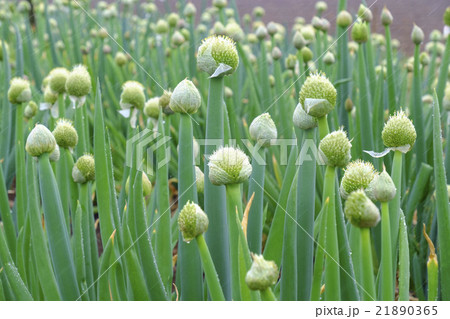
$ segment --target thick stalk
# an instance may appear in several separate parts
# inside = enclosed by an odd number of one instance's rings
[[[381,278],[382,282],[381,286],[381,299],[384,301],[394,301],[394,286],[392,268],[392,260],[391,237],[390,227],[389,210],[389,206],[388,202],[382,202],[381,205],[382,238],[381,239],[382,243],[381,260]]]
[[[250,178],[248,195],[250,199],[254,192],[255,196],[249,212],[247,238],[250,251],[259,254],[261,253],[262,245],[263,216],[264,204],[264,186],[265,164],[266,152],[265,148],[260,148],[258,151],[258,158],[253,157],[252,162],[252,173]],[[265,161],[263,163],[259,163],[259,158],[261,158]]]
[[[25,212],[26,208],[25,203],[26,203],[25,196],[25,188],[26,184],[25,179],[25,162],[24,143],[23,114],[24,104],[18,104],[16,108],[16,141],[15,150],[16,180],[16,199],[17,225],[19,231],[24,226],[25,220]]]
[[[441,64],[439,71],[438,84],[436,90],[436,91],[438,98],[439,105],[442,105],[443,98],[444,94],[444,90],[447,82],[448,72],[448,66],[450,62],[450,34],[447,36],[445,49],[444,51],[444,55],[442,59]]]
[[[362,282],[363,287],[362,294],[362,299],[365,301],[374,301],[376,298],[375,286],[374,277],[373,266],[372,251],[370,235],[370,228],[360,228],[361,242],[361,260]]]
[[[235,301],[240,300],[240,289],[239,266],[238,250],[239,240],[239,231],[235,222],[233,222],[236,218],[236,214],[240,214],[238,216],[242,214],[242,202],[240,188],[240,184],[231,184],[226,186],[227,202],[227,216],[229,221],[228,226],[230,245],[231,276],[231,280],[232,299]]]
[[[209,292],[213,301],[224,301],[225,299],[214,265],[210,253],[203,235],[201,233],[196,239],[198,248],[202,262],[203,268],[205,272],[206,281],[207,283]]]
[[[208,178],[209,174],[209,166],[205,160],[204,173],[205,177],[204,186],[204,194],[205,200],[204,207],[209,219],[209,230],[206,236],[206,240],[210,248],[213,261],[217,268],[217,272],[227,301],[231,299],[231,280],[229,248],[226,207],[225,186],[214,186]],[[211,155],[216,149],[215,141],[220,145],[223,143],[223,113],[222,109],[223,105],[223,77],[210,79],[206,125],[206,140],[210,145],[205,145],[205,157]]]
[[[389,26],[385,26],[386,49],[387,71],[388,94],[388,99],[389,113],[392,115],[397,108],[396,103],[396,97],[395,80],[393,68],[393,63],[392,50],[391,41],[390,28]]]
[[[77,131],[79,137],[77,146],[76,147],[76,154],[77,158],[81,157],[87,150],[86,136],[85,131],[85,122],[83,109],[84,105],[76,105],[75,114],[75,127]],[[109,238],[109,233],[107,238]],[[107,241],[106,239],[105,244]]]
[[[399,222],[400,210],[401,195],[402,189],[402,170],[403,154],[399,151],[395,151],[393,160],[392,171],[391,175],[396,189],[396,194],[393,200],[390,201],[389,206],[389,212],[391,229],[392,239],[393,265],[393,273],[396,273],[396,262],[398,243]]]
[[[325,264],[325,283],[326,287],[325,294],[325,300],[332,301],[340,300],[340,280],[339,257],[338,241],[337,237],[336,224],[335,199],[335,185],[336,169],[333,167],[327,166],[325,174],[323,203],[329,197],[329,205],[327,206],[327,210],[324,216],[326,219],[326,234],[325,251],[327,252]]]
[[[426,162],[426,151],[425,134],[423,118],[422,92],[421,88],[420,67],[420,62],[419,58],[420,52],[420,45],[415,45],[414,58],[414,65],[413,86],[412,90],[413,94],[412,99],[412,113],[414,125],[417,133],[417,138],[416,142],[414,146],[416,155],[416,170],[419,171],[422,162]]]
[[[261,290],[261,297],[262,301],[278,301],[273,293],[271,288],[266,288],[265,290]]]
[[[193,159],[193,131],[191,119],[188,114],[180,114],[179,141],[178,172],[179,171],[178,183],[179,199],[179,209],[183,208],[188,201],[197,202],[195,173]],[[198,251],[194,245],[184,242],[181,232],[179,234],[178,258],[177,267],[180,267],[181,291],[182,300],[202,300],[202,277],[201,262],[199,256]]]
[[[64,218],[68,232],[70,234],[70,215],[69,211],[70,203],[70,190],[69,186],[70,180],[67,176],[71,176],[71,170],[66,166],[68,165],[67,156],[71,156],[68,150],[64,148],[60,148],[60,159],[56,163],[56,177],[60,193],[63,210]]]
[[[319,138],[320,140],[324,138],[329,132],[329,128],[327,120],[327,116],[326,115],[324,116],[319,118],[318,120],[319,134]]]

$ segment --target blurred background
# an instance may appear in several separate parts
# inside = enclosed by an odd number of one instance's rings
[[[426,42],[430,32],[434,29],[439,29],[442,33],[444,24],[442,18],[446,7],[450,4],[450,0],[365,0],[366,5],[371,8],[374,18],[371,26],[372,32],[385,33],[379,18],[384,5],[388,7],[394,17],[394,21],[391,27],[392,37],[400,40],[402,51],[409,55],[413,53],[413,45],[410,40],[410,35],[414,22],[422,28],[426,36]],[[293,24],[296,17],[300,16],[305,18],[308,24],[315,13],[315,5],[316,1],[312,0],[229,0],[229,2],[235,1],[239,11],[240,16],[246,13],[251,14],[254,7],[259,6],[264,7],[266,14],[262,21],[267,23],[271,21],[277,22],[289,27]],[[324,0],[328,5],[328,10],[322,15],[330,21],[332,33],[334,32],[335,20],[337,9],[338,0]],[[356,14],[362,0],[347,0],[347,10],[352,14]],[[199,10],[204,5],[211,5],[212,0],[191,0]],[[166,0],[173,8],[178,0]],[[161,6],[164,1],[156,0],[156,3]]]

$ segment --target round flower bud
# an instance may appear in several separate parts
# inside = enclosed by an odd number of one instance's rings
[[[55,162],[59,160],[60,156],[60,150],[58,144],[57,145],[56,143],[54,151],[50,153],[49,158],[50,161]]]
[[[268,77],[269,81],[269,84],[272,89],[275,85],[275,78],[271,73]]]
[[[253,16],[258,18],[262,18],[265,14],[265,9],[263,7],[259,6],[258,6],[254,8],[252,14],[253,12]]]
[[[65,87],[67,79],[69,75],[69,71],[61,66],[50,71],[49,76],[49,83],[50,89],[54,92],[58,94],[62,94],[66,92],[66,87]]]
[[[88,95],[91,89],[91,78],[85,66],[83,65],[76,65],[73,69],[69,74],[66,83],[66,92],[71,96],[79,97],[83,97]]]
[[[386,7],[384,7],[381,14],[381,21],[384,27],[385,26],[390,26],[388,25],[392,24],[393,20],[392,14],[390,12]]]
[[[297,59],[295,55],[291,54],[290,54],[286,57],[285,62],[285,64],[286,68],[290,70],[294,70],[297,62]]]
[[[267,30],[270,36],[276,35],[275,34],[278,32],[278,28],[276,23],[272,21],[270,22],[269,22],[267,26]]]
[[[224,64],[230,67],[231,69],[222,74],[225,75],[232,74],[236,69],[239,63],[239,57],[234,42],[229,37],[223,36],[217,36],[213,35],[203,40],[202,45],[198,48],[197,63],[199,69],[211,75],[216,71],[220,64]]]
[[[175,31],[172,36],[171,38],[171,42],[173,46],[177,47],[181,45],[185,42],[185,38],[184,37],[179,31]]]
[[[307,43],[311,43],[315,38],[315,29],[311,26],[310,25],[303,27],[301,30],[302,35],[306,41]]]
[[[155,28],[155,32],[158,34],[164,34],[168,32],[169,28],[169,26],[166,20],[161,19],[157,21]]]
[[[32,94],[29,81],[21,78],[15,77],[17,78],[13,78],[10,82],[10,86],[7,94],[8,96],[8,100],[13,104],[18,104],[25,103],[31,100],[31,96]]]
[[[402,146],[409,145],[411,150],[415,142],[416,138],[416,133],[415,128],[413,124],[403,111],[399,111],[401,112],[396,112],[394,116],[391,116],[385,125],[382,132],[382,137],[385,147],[398,147]]]
[[[53,134],[58,145],[63,148],[73,148],[77,145],[78,141],[78,135],[71,121],[64,119],[58,119],[56,126],[52,133]]]
[[[324,1],[318,1],[315,5],[315,9],[316,9],[319,15],[325,11],[326,11],[328,7],[326,2]]]
[[[365,22],[361,22],[361,20],[359,20],[353,25],[352,29],[351,34],[353,40],[358,43],[363,43],[367,42],[368,38],[368,30],[367,25]]]
[[[433,99],[432,95],[428,94],[424,95],[422,97],[422,102],[425,104],[431,104],[433,103]]]
[[[101,39],[106,39],[108,36],[108,31],[104,28],[103,27],[99,29],[97,33],[97,36]]]
[[[127,63],[128,59],[126,54],[122,52],[118,51],[120,52],[117,52],[114,59],[116,64],[120,67],[121,67]]]
[[[178,14],[173,12],[169,14],[167,18],[167,21],[170,27],[173,28],[176,26],[180,18]]]
[[[280,49],[279,48],[275,46],[272,51],[272,56],[273,60],[277,61],[278,60],[282,57],[282,53]]]
[[[362,4],[361,3],[358,12],[358,17],[362,19],[362,21],[369,23],[371,22],[373,18],[373,14],[372,14],[371,10]]]
[[[445,93],[443,99],[443,107],[446,111],[450,111],[450,88],[447,88],[445,91]]]
[[[430,36],[430,40],[433,42],[440,42],[442,39],[442,34],[439,30],[435,29],[431,31]]]
[[[196,184],[197,192],[199,193],[203,193],[204,191],[204,175],[200,168],[197,166],[195,166],[195,170]]]
[[[195,16],[196,12],[196,8],[194,4],[190,2],[188,3],[187,3],[183,11],[184,16],[185,16],[189,18]]]
[[[226,35],[232,39],[236,42],[241,42],[245,39],[245,35],[240,25],[233,21],[231,22],[230,22],[226,25],[225,30]]]
[[[342,28],[346,28],[351,25],[352,21],[352,17],[351,15],[348,11],[344,10],[343,10],[338,13],[336,21],[338,26]]]
[[[315,117],[308,115],[304,110],[301,104],[299,103],[298,103],[294,111],[293,116],[293,124],[297,127],[301,129],[306,130],[317,127],[318,123],[318,119]]]
[[[24,110],[24,114],[25,118],[30,119],[36,115],[38,111],[38,107],[36,103],[34,101],[30,101],[27,105]]]
[[[354,106],[352,100],[351,101],[350,97],[348,97],[345,102],[345,109],[347,112],[351,112],[352,111]]]
[[[416,45],[420,45],[420,43],[422,43],[424,39],[424,34],[421,28],[414,24],[414,26],[411,35],[412,42]]]
[[[377,207],[366,195],[363,190],[358,190],[351,193],[348,197],[346,201],[344,210],[346,218],[355,226],[361,228],[366,228],[375,227],[378,223],[380,219],[380,215],[379,211]]]
[[[448,7],[447,7],[445,11],[443,16],[443,20],[445,25],[450,26],[450,6]]]
[[[45,153],[52,153],[56,146],[56,142],[54,137],[50,131],[43,125],[37,124],[30,133],[27,138],[25,149],[30,155],[34,157],[38,157]]]
[[[296,49],[299,50],[300,50],[305,47],[306,43],[306,42],[303,36],[299,31],[295,32],[293,39],[293,43]]]
[[[198,90],[193,83],[189,80],[185,79],[178,84],[174,90],[171,96],[169,107],[176,113],[191,114],[195,113],[201,105],[201,98],[200,94]]]
[[[213,0],[212,3],[213,6],[219,9],[225,8],[226,7],[228,3],[227,4],[227,0]]]
[[[262,146],[266,147],[270,146],[272,140],[277,139],[277,130],[274,122],[269,114],[270,113],[263,113],[254,119],[251,124],[249,128],[249,132],[252,139]]]
[[[145,172],[142,172],[142,186],[143,196],[146,197],[150,195],[152,191],[152,185]],[[130,179],[129,175],[126,181],[125,188],[125,189],[127,196],[129,193],[129,187]]]
[[[336,103],[336,97],[337,93],[332,83],[328,80],[324,74],[316,73],[309,76],[304,83],[300,91],[299,97],[299,101],[307,114],[316,117],[322,117],[332,111]]]
[[[420,62],[423,66],[427,66],[430,62],[430,58],[428,53],[426,52],[422,52],[419,57]]]
[[[396,188],[394,183],[392,179],[385,169],[381,174],[377,174],[373,179],[367,188],[366,191],[367,196],[373,201],[388,202],[394,198],[396,193]]]
[[[224,94],[225,98],[227,98],[228,99],[233,97],[233,93],[232,89],[226,86],[224,88]]]
[[[227,18],[233,18],[235,14],[234,10],[231,8],[226,8],[225,10],[225,14]]]
[[[20,1],[17,6],[17,11],[20,13],[26,14],[27,13],[31,10],[31,6],[29,2],[25,1]]]
[[[342,130],[338,130],[328,134],[320,141],[319,146],[319,152],[326,165],[333,167],[345,167],[351,159],[351,144],[347,137],[346,133]]]
[[[159,111],[160,107],[159,102],[160,98],[159,97],[155,97],[150,99],[145,103],[144,110],[144,114],[148,116],[149,117],[156,119],[159,117]]]
[[[135,81],[128,81],[123,84],[122,88],[122,92],[120,98],[120,106],[124,109],[128,109],[133,107],[138,109],[142,109],[144,107],[145,101],[144,87],[139,82]]]
[[[313,52],[306,46],[301,49],[302,58],[305,63],[309,62],[313,57]]]
[[[92,181],[95,179],[95,162],[93,156],[89,154],[88,154],[81,156],[73,166],[72,175],[74,182],[78,183],[82,183],[82,184],[87,182]]]
[[[245,281],[248,286],[251,290],[265,290],[269,288],[275,284],[278,280],[279,272],[277,265],[272,261],[266,261],[262,255],[258,255],[252,254],[253,261],[250,270],[246,273]]]
[[[331,65],[335,63],[335,58],[333,53],[329,51],[325,54],[325,55],[323,59],[324,63],[327,65]]]
[[[341,181],[340,192],[342,198],[346,200],[350,193],[359,189],[366,189],[369,185],[376,175],[376,171],[371,163],[359,160],[349,163],[345,169],[344,175]]]
[[[209,178],[212,184],[217,185],[222,185],[242,183],[248,179],[252,171],[252,167],[246,154],[241,150],[231,147],[221,147],[210,156],[208,165],[209,167]]]
[[[322,30],[323,25],[322,24],[322,19],[320,17],[316,16],[315,15],[312,19],[311,23],[313,27],[317,30]]]
[[[257,37],[260,41],[265,39],[267,37],[268,33],[268,31],[266,27],[262,25],[260,26],[259,26],[255,32],[255,33]]]
[[[194,239],[198,236],[206,232],[208,228],[209,222],[207,215],[203,211],[200,206],[193,202],[188,201],[181,210],[178,217],[178,225],[183,237],[183,240],[188,243]]]

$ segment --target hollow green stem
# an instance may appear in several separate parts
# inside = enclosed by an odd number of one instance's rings
[[[65,116],[65,103],[64,94],[58,94],[58,117],[60,118],[64,118]]]
[[[205,272],[206,281],[207,283],[209,292],[213,301],[224,301],[225,299],[212,259],[210,253],[203,235],[197,236],[196,240],[198,248],[202,262],[203,268]]]
[[[403,154],[399,151],[395,151],[394,154],[391,177],[393,181],[396,188],[396,193],[394,199],[390,201],[389,206],[389,213],[391,229],[392,240],[393,264],[393,273],[396,273],[396,260],[398,244],[399,221],[400,211],[400,207],[402,187],[402,179],[401,181],[402,174],[402,170]]]
[[[266,288],[265,290],[261,290],[261,297],[262,301],[277,301],[277,300],[271,288]]]
[[[421,86],[420,65],[420,61],[419,57],[420,53],[420,45],[415,45],[414,58],[414,71],[413,75],[412,100],[412,113],[414,125],[417,133],[417,138],[416,142],[414,146],[416,155],[416,170],[419,171],[421,163],[426,161],[426,150],[425,135],[423,117],[422,93]]]
[[[389,26],[385,26],[386,49],[387,71],[388,93],[388,98],[389,114],[393,114],[396,109],[396,96],[395,81],[396,77],[394,77],[393,64],[392,50],[391,39],[390,28]]]
[[[381,262],[381,272],[382,284],[381,299],[384,301],[394,301],[394,286],[392,268],[392,260],[391,237],[390,225],[389,212],[389,206],[388,202],[381,202],[381,209],[382,235],[381,239],[382,243]]]
[[[19,103],[16,107],[16,133],[15,153],[16,176],[16,199],[17,225],[19,231],[24,226],[25,220],[25,212],[26,208],[25,189],[26,184],[25,179],[25,153],[24,140],[23,115],[24,105]]]
[[[402,211],[400,211],[399,228],[399,266],[398,277],[399,277],[398,284],[399,294],[398,301],[409,301],[410,289],[410,262],[409,251],[408,236],[405,218]]]
[[[327,118],[327,116],[323,116],[318,119],[319,134],[319,138],[320,140],[324,138],[329,132],[329,128]]]
[[[360,228],[361,244],[361,260],[362,282],[363,288],[362,292],[362,296],[364,301],[372,301],[376,299],[374,276],[373,268],[372,249],[370,235],[370,228]]]

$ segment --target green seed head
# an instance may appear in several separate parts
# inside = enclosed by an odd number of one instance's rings
[[[416,45],[420,45],[420,43],[422,43],[424,39],[424,34],[421,28],[414,24],[414,26],[411,35],[412,42]]]
[[[52,132],[58,145],[63,148],[73,148],[77,145],[78,141],[78,135],[71,121],[64,119],[59,119],[55,128],[53,132]]]
[[[198,194],[199,193],[203,193],[204,191],[204,174],[198,166],[195,166],[196,185],[196,186]]]
[[[24,114],[25,118],[30,119],[36,115],[38,111],[38,107],[36,103],[34,101],[30,101],[27,105],[24,110]]]
[[[443,20],[445,25],[450,26],[450,7],[447,7],[445,11],[443,16]]]
[[[380,214],[378,209],[376,205],[368,198],[363,190],[358,190],[351,193],[348,197],[345,204],[345,215],[350,222],[355,226],[361,228],[366,228],[375,227],[378,223],[380,219]]]
[[[31,100],[31,96],[32,94],[29,81],[21,78],[15,77],[17,78],[13,78],[10,82],[10,86],[7,95],[8,93],[8,100],[13,104],[18,104],[25,103]]]
[[[367,25],[366,23],[361,21],[362,20],[358,20],[353,26],[352,29],[351,34],[354,41],[358,43],[363,43],[367,42],[368,38],[368,30]]]
[[[120,104],[123,109],[135,108],[139,109],[143,109],[145,103],[145,99],[144,88],[139,82],[135,81],[128,81],[123,84],[122,89],[120,100]]]
[[[203,40],[202,45],[198,48],[197,63],[199,69],[211,75],[216,71],[220,64],[224,64],[232,68],[223,74],[225,75],[232,74],[236,69],[239,63],[239,57],[233,40],[225,36],[219,36],[213,35]]]
[[[319,146],[319,150],[320,154],[327,165],[333,167],[345,167],[351,159],[351,144],[347,137],[346,133],[342,130],[338,130],[328,134],[321,140]]]
[[[388,202],[394,198],[396,193],[396,188],[394,183],[392,179],[385,169],[381,174],[377,174],[373,179],[366,190],[366,193],[369,198],[374,201]]]
[[[183,236],[183,240],[188,243],[194,239],[198,236],[206,232],[208,228],[209,222],[207,215],[203,211],[200,206],[193,202],[188,201],[181,210],[179,214],[178,221],[179,228]]]
[[[119,52],[116,53],[115,58],[115,63],[120,67],[124,66],[128,61],[127,55],[124,53],[119,51]]]
[[[52,133],[43,125],[37,124],[33,129],[28,136],[26,143],[25,149],[30,155],[34,157],[38,157],[45,153],[52,153],[56,146],[56,141]]]
[[[301,104],[299,102],[296,107],[293,114],[293,124],[297,127],[301,129],[306,130],[317,127],[318,123],[318,119],[315,117],[308,115],[304,110]]]
[[[358,17],[362,19],[362,21],[369,23],[371,22],[373,18],[373,14],[372,14],[371,10],[362,4],[361,3],[358,12]]]
[[[270,146],[272,140],[277,139],[277,130],[274,122],[269,114],[270,113],[263,113],[254,119],[249,127],[249,131],[251,138],[264,147]]]
[[[302,87],[299,96],[299,101],[307,114],[318,118],[324,116],[333,110],[336,103],[337,92],[332,83],[328,80],[324,74],[320,73],[315,73],[308,77]]]
[[[376,175],[376,171],[371,163],[358,160],[348,164],[341,182],[340,191],[342,198],[347,199],[348,195],[354,191],[361,189],[366,189],[369,185]]]
[[[217,185],[222,185],[242,183],[248,179],[252,171],[252,167],[246,154],[241,150],[231,147],[221,147],[210,156],[208,165],[209,167],[209,178],[212,184]]]
[[[302,48],[301,51],[303,61],[306,63],[312,60],[313,56],[313,52],[306,46]]]
[[[50,89],[54,92],[58,94],[62,94],[65,93],[66,89],[66,82],[69,75],[69,71],[67,69],[60,67],[53,69],[49,74],[49,83]]]
[[[146,197],[150,195],[152,191],[152,185],[145,172],[142,172],[142,180],[143,196]],[[129,187],[130,179],[129,175],[126,181],[125,188],[125,189],[127,196],[129,193]]]
[[[77,161],[73,167],[72,174],[73,179],[77,183],[84,183],[95,180],[95,163],[94,158],[91,154],[87,154],[82,156],[77,160]]]
[[[389,10],[385,7],[384,7],[381,14],[381,21],[384,27],[391,25],[393,21],[393,17]]]
[[[70,96],[79,97],[83,97],[88,95],[91,90],[92,85],[90,76],[85,66],[83,65],[76,65],[73,69],[69,74],[66,83],[66,91]]]
[[[169,107],[176,113],[189,114],[193,114],[197,112],[201,105],[201,98],[200,94],[198,90],[192,81],[185,79],[178,84],[175,88],[171,96]]]
[[[402,146],[409,145],[411,150],[415,142],[416,138],[416,132],[413,124],[403,111],[399,111],[401,112],[396,112],[394,116],[391,116],[385,125],[382,132],[382,137],[385,147],[398,147]]]
[[[248,286],[251,290],[264,290],[274,285],[278,281],[279,271],[277,265],[272,261],[266,261],[262,255],[258,255],[252,254],[253,261],[250,270],[246,273],[245,281]]]
[[[337,16],[337,20],[336,21],[338,26],[342,28],[346,28],[351,25],[352,21],[352,17],[350,13],[348,11],[344,10],[341,10]]]
[[[160,107],[159,102],[160,98],[158,97],[153,97],[146,102],[144,108],[144,113],[149,117],[156,119],[159,117],[159,111]]]

